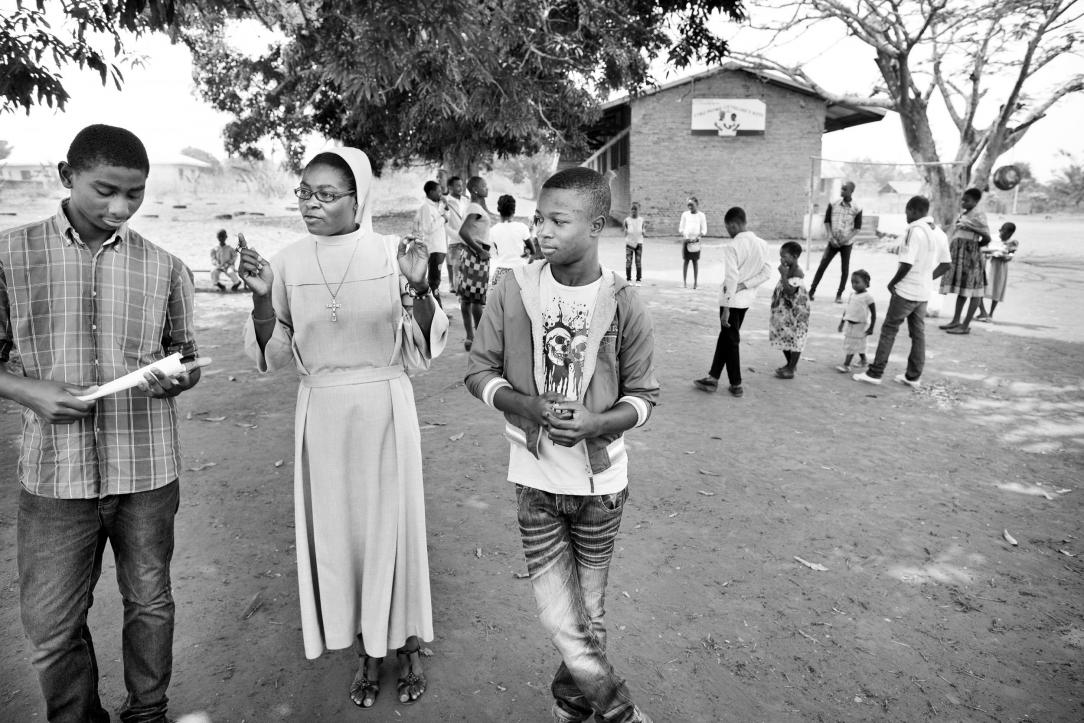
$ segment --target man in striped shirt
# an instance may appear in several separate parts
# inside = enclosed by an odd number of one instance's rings
[[[128,228],[127,221],[142,203],[149,163],[144,145],[128,130],[96,124],[79,132],[58,168],[62,184],[71,191],[54,217],[0,233],[0,361],[8,362],[15,350],[22,368],[17,372],[0,367],[0,396],[23,405],[23,429],[19,462],[18,561],[22,615],[50,721],[109,721],[98,695],[96,662],[87,617],[107,540],[113,549],[124,610],[122,649],[127,696],[121,721],[165,721],[168,683],[171,675],[174,608],[168,571],[173,550],[173,520],[179,504],[179,456],[175,396],[198,382],[199,370],[174,378],[149,373],[140,387],[93,401],[80,401],[79,394],[177,351],[187,360],[196,357],[192,313],[194,296],[191,274],[182,262]]]

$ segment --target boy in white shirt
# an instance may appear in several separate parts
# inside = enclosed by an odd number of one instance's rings
[[[687,274],[689,263],[693,264],[694,284],[693,289],[697,289],[698,281],[698,264],[701,252],[701,238],[707,234],[707,226],[706,215],[698,209],[698,198],[690,197],[687,202],[687,211],[682,213],[679,223],[679,233],[683,238],[683,286],[687,288]]]
[[[929,200],[922,196],[914,196],[908,202],[905,209],[908,225],[905,239],[899,250],[899,262],[897,272],[887,285],[891,295],[873,363],[864,372],[853,375],[854,380],[876,385],[880,384],[900,325],[906,320],[911,341],[911,348],[908,358],[906,372],[895,377],[895,381],[918,388],[925,361],[925,345],[924,320],[927,302],[933,292],[933,280],[943,275],[951,266],[951,256],[944,235],[936,232],[936,226],[929,214]]]
[[[735,397],[743,397],[740,354],[740,330],[746,314],[756,295],[757,288],[771,277],[772,270],[767,243],[746,228],[747,219],[743,208],[731,207],[724,217],[725,227],[734,240],[724,248],[724,280],[719,297],[720,332],[708,376],[694,381],[694,385],[702,391],[713,392],[717,390],[719,379],[725,367],[729,383],[728,391]]]
[[[629,216],[624,220],[623,227],[625,235],[626,255],[626,281],[633,283],[632,272],[633,260],[635,260],[636,275],[635,286],[640,286],[642,279],[642,253],[645,224],[644,218],[639,215],[639,203],[632,203]]]

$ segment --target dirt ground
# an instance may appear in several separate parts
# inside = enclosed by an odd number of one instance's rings
[[[770,375],[783,358],[767,346],[768,287],[763,287],[743,329],[744,399],[701,393],[690,384],[709,364],[715,336],[718,242],[707,243],[699,292],[681,289],[678,246],[652,238],[645,249],[646,284],[639,290],[654,315],[662,399],[650,424],[629,434],[631,493],[610,575],[607,615],[612,660],[640,705],[658,721],[1074,721],[1084,719],[1084,489],[1084,335],[1070,311],[1082,288],[1079,259],[1016,264],[998,323],[955,338],[927,326],[929,362],[921,391],[893,383],[909,344],[902,334],[882,387],[859,385],[832,369],[840,362],[839,307],[819,299],[813,310],[813,332],[797,378],[785,382]],[[428,645],[429,693],[414,707],[395,703],[393,665],[386,666],[383,691],[373,711],[359,712],[346,697],[356,658],[348,650],[305,661],[298,618],[291,484],[294,377],[256,374],[238,342],[247,297],[199,293],[197,315],[201,351],[215,362],[197,388],[180,398],[185,466],[173,573],[178,612],[171,712],[207,711],[216,723],[247,721],[547,721],[548,683],[559,659],[538,625],[515,524],[513,488],[504,480],[507,452],[500,418],[463,390],[462,322],[455,321],[447,353],[414,381],[422,429],[436,639]],[[0,715],[3,722],[44,719],[19,619],[15,553],[17,408],[0,404],[0,469],[7,470],[0,508]],[[113,710],[123,703],[119,634],[120,604],[109,554],[91,617],[101,664],[103,700]],[[870,269],[882,316],[893,258],[880,250],[858,249],[853,264]],[[607,238],[602,259],[616,269],[623,264],[620,239]]]

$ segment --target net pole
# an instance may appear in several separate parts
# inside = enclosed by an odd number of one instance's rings
[[[810,156],[810,170],[808,190],[806,244],[805,252],[806,262],[806,271],[810,270],[810,257],[813,232],[814,208],[814,192],[817,158],[817,156]]]

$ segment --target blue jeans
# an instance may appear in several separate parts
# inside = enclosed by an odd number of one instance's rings
[[[113,549],[124,612],[122,640],[123,666],[127,697],[120,720],[141,723],[165,721],[167,705],[166,691],[171,677],[174,610],[169,571],[174,545],[174,518],[179,505],[179,481],[175,481],[164,487],[146,492],[89,499],[57,499],[32,495],[24,489],[20,493],[18,517],[18,561],[22,623],[32,646],[32,663],[38,674],[49,721],[69,723],[105,722],[110,719],[98,696],[98,669],[87,619],[107,540]]]
[[[905,375],[908,380],[915,381],[921,377],[925,361],[925,347],[924,320],[927,302],[910,301],[892,292],[886,315],[882,325],[874,360],[865,372],[871,377],[881,379],[890,356],[899,327],[906,320],[911,341],[911,347],[908,357]]]
[[[634,247],[625,246],[625,251],[626,277],[627,281],[632,281],[632,269],[633,261],[635,258],[636,276],[636,282],[642,281],[642,268],[641,264],[642,256],[642,243]]]
[[[615,494],[587,496],[552,494],[517,484],[518,519],[528,568],[541,620],[563,660],[550,687],[556,702],[564,715],[562,720],[581,721],[595,714],[598,720],[607,723],[624,723],[639,720],[640,712],[633,704],[623,679],[619,678],[605,655],[604,599],[609,567],[628,489]]]

